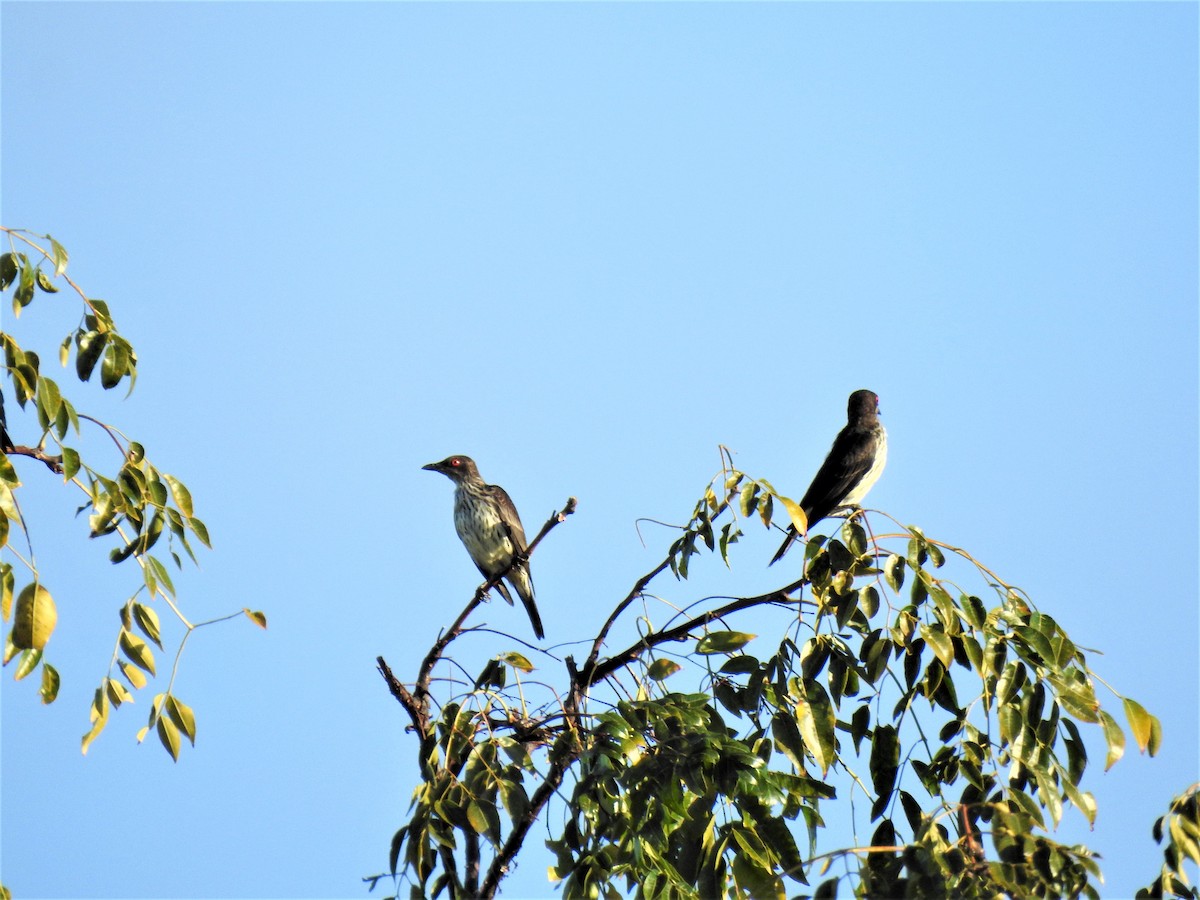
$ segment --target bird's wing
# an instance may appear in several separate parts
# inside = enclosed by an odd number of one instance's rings
[[[507,530],[516,551],[521,552],[527,548],[527,540],[515,505],[505,490],[497,485],[489,485],[487,490],[495,501],[502,522]]]
[[[826,458],[802,499],[800,504],[807,514],[810,526],[826,516],[843,503],[844,499],[869,471],[874,460],[875,438],[871,431],[847,426],[839,434]]]

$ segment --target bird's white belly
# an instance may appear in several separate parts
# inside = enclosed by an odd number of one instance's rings
[[[871,466],[859,483],[851,490],[841,502],[840,506],[859,506],[874,484],[879,479],[886,464],[887,450],[887,442],[886,431],[881,431],[879,442],[875,456]]]

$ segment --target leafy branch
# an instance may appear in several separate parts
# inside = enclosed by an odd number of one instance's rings
[[[1097,863],[1087,848],[1061,845],[1049,835],[1069,803],[1093,823],[1097,802],[1081,785],[1087,763],[1080,727],[1100,724],[1112,766],[1124,751],[1125,733],[1097,698],[1087,658],[1055,620],[965,551],[928,537],[914,525],[876,536],[857,512],[831,537],[809,538],[801,571],[774,590],[745,597],[710,597],[680,607],[661,628],[639,615],[637,639],[608,655],[603,652],[626,612],[668,570],[682,582],[695,555],[708,550],[729,566],[745,520],[773,527],[776,504],[797,524],[792,502],[766,482],[735,470],[724,450],[722,465],[661,562],[639,578],[605,618],[581,666],[567,655],[563,687],[540,706],[528,699],[520,676],[533,668],[519,652],[488,660],[480,675],[432,709],[432,674],[482,595],[478,593],[424,658],[412,689],[400,683],[380,658],[380,671],[421,739],[411,817],[392,839],[390,877],[411,880],[413,894],[492,897],[555,796],[564,802],[563,820],[551,842],[565,897],[616,896],[618,879],[639,896],[783,895],[785,878],[803,884],[840,859],[844,873],[819,885],[816,896],[833,896],[838,879],[849,878],[860,895],[884,896],[1096,895]],[[835,800],[842,781],[868,798],[873,831],[850,847],[818,852],[822,802]],[[1157,720],[1129,698],[1119,698],[1138,748],[1154,754],[1161,738]],[[777,648],[761,658],[747,651],[756,636],[731,626],[752,613],[757,623],[784,617]],[[974,573],[989,588],[979,597],[947,577],[944,568]],[[666,689],[689,670],[701,676],[701,690],[686,693]],[[810,852],[800,853],[796,836],[806,834]],[[507,688],[511,672],[521,693]]]
[[[22,680],[42,665],[42,702],[54,702],[60,686],[59,672],[42,658],[57,620],[57,607],[34,560],[32,536],[15,494],[22,485],[11,459],[28,458],[40,463],[84,496],[76,515],[87,512],[90,538],[117,537],[109,559],[116,564],[133,558],[141,572],[141,583],[121,609],[121,623],[108,671],[95,692],[90,711],[90,729],[82,740],[83,753],[106,726],[110,710],[131,701],[157,669],[148,641],[163,650],[159,618],[150,603],[160,599],[185,629],[167,690],[153,700],[149,725],[139,733],[138,740],[155,727],[164,746],[177,760],[181,733],[195,743],[195,721],[193,711],[172,693],[180,656],[193,630],[223,619],[192,625],[179,605],[168,566],[153,552],[162,537],[176,569],[182,567],[181,551],[196,562],[192,539],[211,547],[206,525],[195,515],[191,493],[182,481],[152,465],[142,444],[125,436],[118,428],[77,410],[55,380],[44,374],[38,353],[23,349],[10,332],[0,332],[5,371],[19,408],[32,411],[38,439],[18,444],[11,436],[0,393],[0,546],[9,549],[33,580],[14,599],[16,577],[12,563],[0,562],[0,598],[4,620],[15,622],[6,637],[3,659],[5,665],[18,656],[15,677]],[[89,296],[66,274],[69,258],[66,250],[54,237],[1,227],[10,249],[0,256],[0,292],[12,288],[12,310],[17,319],[39,294],[58,294],[57,281],[67,285],[82,301],[79,324],[61,341],[58,361],[65,369],[74,357],[75,375],[87,383],[98,369],[102,388],[109,390],[127,380],[130,393],[137,377],[137,354],[119,332],[106,302]],[[110,440],[118,455],[117,471],[85,461],[75,441],[83,438],[82,422],[93,425]],[[29,555],[17,554],[7,541],[14,524],[24,535]],[[265,628],[265,615],[247,610],[243,613]]]

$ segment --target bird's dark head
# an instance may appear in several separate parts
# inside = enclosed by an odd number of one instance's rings
[[[439,462],[427,464],[422,469],[441,473],[456,482],[479,477],[477,466],[471,458],[463,455],[453,455]]]
[[[862,389],[851,393],[848,404],[848,420],[853,421],[875,418],[879,413],[879,398],[873,391]]]

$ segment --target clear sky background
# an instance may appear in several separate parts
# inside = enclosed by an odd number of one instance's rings
[[[534,571],[550,646],[561,655],[592,634],[637,577],[660,561],[672,534],[634,531],[637,517],[683,522],[729,445],[740,467],[798,497],[827,451],[854,388],[878,391],[891,443],[889,464],[869,503],[973,552],[1061,622],[1107,680],[1164,720],[1164,751],[1153,761],[1134,751],[1106,775],[1097,728],[1086,785],[1100,801],[1095,832],[1070,811],[1059,834],[1102,852],[1107,897],[1126,897],[1153,877],[1161,860],[1149,830],[1172,797],[1197,779],[1197,6],[1193,4],[4,4],[2,10],[3,222],[56,236],[72,253],[71,275],[111,308],[141,357],[138,387],[126,402],[59,378],[79,406],[116,422],[190,486],[216,547],[175,581],[196,620],[254,606],[271,616],[268,633],[240,621],[197,633],[183,659],[176,692],[198,713],[199,742],[175,765],[157,744],[134,745],[153,690],[118,712],[86,758],[78,753],[92,691],[107,668],[120,607],[138,580],[71,518],[77,502],[31,461],[18,461],[39,562],[61,608],[49,658],[65,676],[58,703],[42,708],[32,684],[2,676],[1,876],[18,897],[366,897],[360,877],[381,871],[413,786],[412,741],[374,666],[382,653],[404,678],[479,581],[452,529],[450,483],[419,466],[458,451],[513,495],[530,533],[571,494],[580,510],[537,551]],[[717,559],[700,562],[673,600],[774,586],[782,575],[764,568],[778,538],[752,528],[725,576]],[[66,293],[2,324],[49,362],[79,313]],[[539,831],[504,892],[511,897],[551,897]],[[529,639],[520,611],[492,603],[484,618]],[[468,650],[478,661],[514,642],[482,639]],[[9,403],[16,440],[36,436]]]

